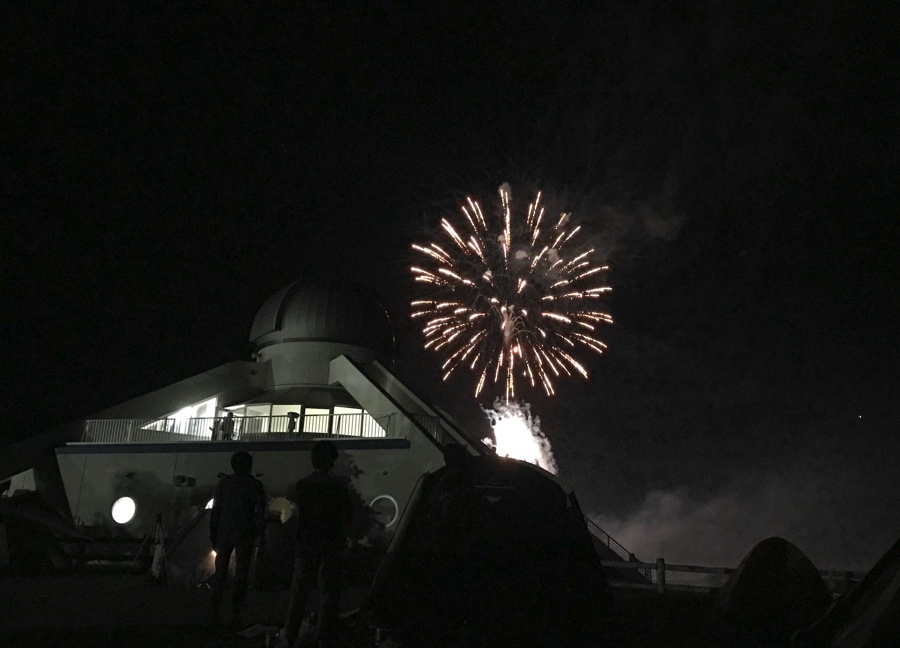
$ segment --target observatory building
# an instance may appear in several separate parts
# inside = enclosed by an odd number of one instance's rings
[[[184,527],[209,505],[219,478],[230,471],[230,455],[242,449],[254,456],[254,470],[270,498],[287,496],[298,479],[310,470],[309,452],[315,440],[330,438],[340,450],[335,472],[348,478],[357,497],[357,540],[373,547],[387,548],[421,477],[443,467],[449,446],[474,457],[491,453],[480,440],[465,432],[444,412],[420,398],[388,370],[394,351],[393,329],[386,310],[375,294],[359,285],[301,279],[281,289],[262,304],[251,325],[252,361],[233,361],[52,430],[43,432],[0,450],[0,481],[9,481],[8,492],[37,491],[45,502],[97,546],[136,543],[156,530],[158,520],[169,533]],[[599,550],[609,553],[611,538],[588,522]],[[569,494],[572,489],[547,472],[543,474]]]
[[[11,479],[9,492],[38,489],[48,502],[96,538],[141,538],[154,529],[158,515],[167,529],[176,529],[210,501],[220,474],[230,472],[230,454],[242,449],[254,455],[254,469],[271,497],[287,494],[294,482],[310,470],[309,451],[316,439],[331,438],[340,450],[336,472],[350,477],[353,488],[371,514],[370,542],[383,545],[389,538],[420,475],[443,466],[443,447],[449,444],[465,446],[472,455],[485,451],[480,441],[467,437],[446,415],[423,401],[387,369],[395,348],[391,319],[375,294],[358,285],[299,280],[274,293],[259,309],[250,328],[253,361],[234,361],[102,411],[60,429],[43,433],[4,450],[0,462],[0,479]]]

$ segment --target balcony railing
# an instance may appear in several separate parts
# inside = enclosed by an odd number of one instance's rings
[[[319,438],[396,438],[393,416],[374,418],[367,414],[329,414],[294,417],[290,416],[236,416],[229,420],[225,417],[207,418],[119,419],[94,419],[85,421],[85,428],[81,438],[81,442],[110,443],[186,442],[195,441],[254,441]]]

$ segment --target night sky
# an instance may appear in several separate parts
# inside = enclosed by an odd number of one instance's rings
[[[898,351],[896,17],[892,3],[806,2],[660,3],[638,0],[569,11],[560,2],[455,2],[451,8],[414,3],[297,2],[290,10],[178,7],[147,9],[19,4],[3,20],[6,67],[0,79],[2,212],[3,440],[12,441],[234,360],[249,359],[248,331],[255,311],[269,295],[304,273],[344,277],[376,287],[393,313],[400,351],[394,370],[472,427],[487,430],[468,375],[441,384],[438,359],[422,351],[405,306],[417,294],[408,274],[409,244],[426,236],[469,193],[489,203],[504,180],[523,202],[538,188],[573,211],[611,267],[609,308],[617,322],[602,332],[609,353],[588,359],[592,378],[559,383],[556,397],[526,396],[554,448],[561,475],[574,485],[584,509],[641,558],[733,566],[758,539],[779,534],[796,543],[822,568],[867,568],[900,534],[900,355]]]

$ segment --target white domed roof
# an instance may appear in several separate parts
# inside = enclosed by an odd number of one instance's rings
[[[256,349],[284,342],[327,342],[348,344],[372,350],[380,356],[392,357],[394,352],[394,338],[392,325],[386,309],[374,291],[361,285],[334,281],[301,279],[280,290],[266,301],[256,314],[251,328],[250,339]]]

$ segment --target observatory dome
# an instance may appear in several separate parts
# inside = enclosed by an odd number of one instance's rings
[[[374,291],[361,285],[321,279],[302,279],[292,283],[271,296],[256,313],[250,332],[250,341],[257,352],[270,346],[288,343],[319,343],[323,345],[347,345],[368,350],[378,357],[390,359],[394,352],[394,337],[392,325],[386,309]]]

